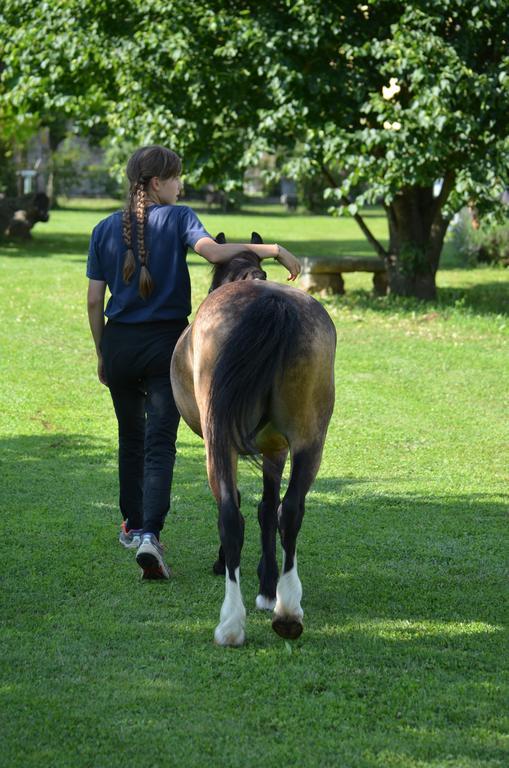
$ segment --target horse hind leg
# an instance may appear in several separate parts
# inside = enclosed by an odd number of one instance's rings
[[[256,598],[256,607],[261,610],[273,610],[276,603],[276,590],[278,578],[278,567],[276,557],[277,514],[280,503],[280,492],[281,478],[288,451],[287,450],[270,456],[264,454],[263,465],[263,496],[258,508],[258,517],[261,533],[261,547],[262,553],[257,570],[259,579],[259,592]]]
[[[297,569],[296,542],[304,515],[306,495],[317,473],[321,458],[322,446],[313,445],[295,452],[292,457],[292,467],[288,488],[278,511],[278,523],[283,551],[283,559],[282,572],[277,585],[275,606],[272,627],[277,634],[286,639],[297,639],[303,631],[302,619],[304,614],[301,606],[302,588]]]
[[[222,545],[220,545],[217,558],[212,567],[213,573],[216,575],[225,575],[226,570],[225,559],[224,551]],[[238,502],[239,509],[240,509],[241,503],[241,495],[239,490],[237,488]]]
[[[213,573],[216,575],[225,575],[226,571],[225,558],[224,551],[222,545],[220,545],[217,558],[212,567]]]
[[[221,540],[225,558],[225,595],[220,612],[220,618],[214,634],[215,643],[222,646],[241,646],[245,640],[245,630],[246,612],[242,597],[240,586],[240,555],[243,542],[244,530],[244,521],[236,504],[233,496],[226,495],[221,501],[219,511],[219,524]]]
[[[213,460],[208,453],[207,458],[207,469],[210,484],[218,505],[218,525],[222,549],[224,553],[225,565],[225,595],[220,612],[220,620],[215,630],[214,637],[216,644],[223,646],[241,646],[245,640],[245,625],[246,613],[240,588],[240,560],[244,534],[244,520],[240,512],[238,503],[239,499],[234,479],[235,473],[235,464],[233,460],[228,472],[229,477],[225,478],[217,476]]]

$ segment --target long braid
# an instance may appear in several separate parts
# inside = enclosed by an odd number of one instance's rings
[[[158,177],[162,180],[176,178],[181,174],[182,166],[180,158],[173,151],[158,145],[151,145],[139,149],[130,157],[126,170],[127,176],[130,183],[130,189],[127,207],[123,210],[122,223],[123,239],[127,250],[125,256],[123,268],[123,277],[125,284],[129,283],[136,270],[136,260],[134,255],[131,216],[135,212],[137,249],[140,264],[139,293],[143,299],[148,299],[155,287],[148,268],[149,254],[145,244],[145,226],[147,222],[147,200],[153,199],[147,196],[146,190],[152,178]]]
[[[123,278],[125,284],[129,283],[135,271],[136,266],[132,243],[131,212],[133,206],[134,196],[134,190],[131,188],[127,205],[124,209],[122,221],[123,229],[123,238],[127,249],[123,267]]]
[[[145,245],[145,239],[144,234],[146,219],[146,193],[143,185],[139,184],[137,189],[136,206],[136,215],[138,254],[141,266],[139,284],[139,293],[143,299],[147,299],[151,294],[153,290],[153,282],[147,266],[149,255]]]

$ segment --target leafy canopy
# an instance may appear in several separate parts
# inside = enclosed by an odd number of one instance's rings
[[[3,92],[19,123],[43,121],[57,108],[89,128],[102,122],[117,142],[130,145],[151,142],[167,143],[181,153],[194,180],[239,180],[244,169],[266,152],[279,152],[288,172],[301,177],[325,169],[329,174],[331,201],[340,204],[346,197],[360,204],[382,197],[388,203],[405,187],[428,186],[449,172],[455,175],[449,204],[452,210],[472,198],[481,208],[494,206],[506,181],[509,158],[509,0],[415,0],[411,2],[367,0],[363,3],[291,0],[268,3],[185,0],[121,0],[115,3],[93,0],[4,0],[0,21]]]

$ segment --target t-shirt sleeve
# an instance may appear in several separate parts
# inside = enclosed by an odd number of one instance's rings
[[[105,277],[100,263],[97,246],[97,232],[94,228],[90,241],[86,273],[87,277],[91,279],[104,281]]]
[[[180,219],[180,235],[182,240],[188,247],[193,248],[198,240],[203,237],[211,237],[203,225],[194,211],[190,208],[185,207]]]

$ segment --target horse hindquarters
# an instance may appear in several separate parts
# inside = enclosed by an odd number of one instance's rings
[[[226,590],[219,623],[215,633],[216,642],[222,645],[240,645],[244,640],[245,611],[240,591],[239,570],[243,533],[243,520],[237,503],[236,480],[236,461],[239,453],[256,454],[255,433],[260,422],[278,370],[284,367],[298,319],[297,313],[282,299],[269,292],[260,293],[259,286],[250,286],[243,289],[248,300],[238,314],[236,323],[218,346],[211,375],[210,366],[200,374],[197,397],[199,402],[206,445],[209,481],[218,504],[220,537],[226,564]],[[225,306],[230,322],[232,317],[231,306]]]
[[[243,530],[241,516],[236,501],[236,462],[238,453],[252,454],[269,447],[258,441],[258,430],[268,423],[285,446],[289,445],[292,458],[292,468],[289,486],[280,509],[278,522],[284,551],[283,572],[277,585],[274,628],[285,637],[297,637],[302,630],[301,588],[295,556],[296,540],[304,512],[304,499],[317,473],[334,398],[333,367],[335,344],[334,326],[321,306],[303,294],[255,284],[235,287],[246,303],[231,325],[233,303],[223,306],[230,323],[230,332],[217,344],[213,365],[201,365],[197,395],[207,449],[209,481],[218,502],[220,535],[226,562],[226,592],[215,637],[219,644],[242,644],[244,637],[245,612],[240,592],[239,569]],[[264,545],[260,576],[266,590],[272,593],[277,571],[275,560],[275,498],[261,509],[262,540]],[[234,292],[225,285],[218,297],[219,304]],[[279,487],[273,487],[271,496],[279,496]]]

